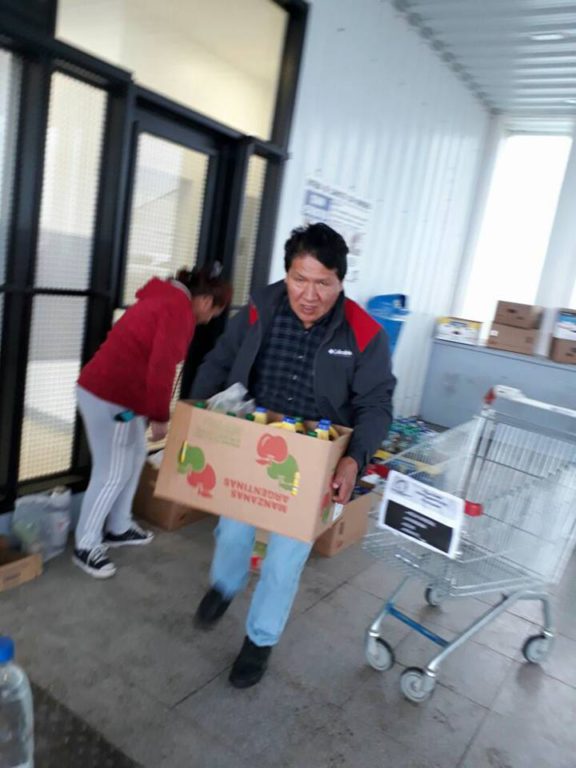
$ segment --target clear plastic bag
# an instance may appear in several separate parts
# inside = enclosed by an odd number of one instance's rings
[[[227,389],[215,395],[207,400],[207,406],[209,410],[227,413],[232,412],[239,416],[244,416],[249,413],[252,413],[255,409],[255,402],[253,399],[245,400],[248,392],[244,386],[239,383],[235,383]]]
[[[45,562],[62,553],[65,549],[71,525],[71,490],[63,488],[56,488],[48,493],[25,496],[17,500],[12,522],[12,533],[18,540],[26,553],[41,553]]]

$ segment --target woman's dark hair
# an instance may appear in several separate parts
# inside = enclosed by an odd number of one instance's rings
[[[231,303],[233,291],[231,284],[220,275],[218,270],[213,267],[209,268],[204,267],[202,268],[195,267],[190,270],[184,268],[179,270],[174,278],[184,285],[188,290],[192,296],[208,295],[212,297],[215,306],[225,308]]]
[[[347,256],[349,249],[343,237],[329,226],[322,223],[315,223],[306,227],[302,227],[292,230],[290,238],[285,242],[285,268],[288,273],[294,257],[309,253],[328,269],[335,270],[340,281],[344,279],[347,269]]]

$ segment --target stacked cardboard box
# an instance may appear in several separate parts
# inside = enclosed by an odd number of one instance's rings
[[[186,505],[163,499],[157,498],[154,494],[155,487],[158,475],[158,467],[153,460],[145,463],[133,504],[133,515],[138,517],[166,531],[172,531],[195,522],[200,519],[206,517],[205,513]]]
[[[552,343],[550,353],[550,358],[556,362],[568,364],[576,364],[576,310],[566,309],[560,309],[554,327]]]
[[[481,322],[450,316],[448,317],[441,317],[437,319],[436,330],[435,337],[440,340],[450,341],[464,344],[475,345],[479,343],[482,326]]]
[[[5,537],[0,537],[0,591],[4,591],[11,588],[18,586],[39,576],[42,574],[42,558],[41,554],[27,554],[11,549],[9,540]]]
[[[368,516],[380,499],[374,492],[368,492],[357,497],[344,506],[341,516],[332,527],[317,539],[313,548],[315,552],[325,557],[332,557],[345,549],[361,540],[366,534],[368,527]]]
[[[542,309],[536,306],[503,301],[499,301],[488,339],[488,346],[495,349],[514,352],[529,355],[533,354],[538,337],[538,331],[542,317]]]

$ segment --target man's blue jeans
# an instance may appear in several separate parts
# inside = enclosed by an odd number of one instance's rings
[[[271,646],[277,643],[287,622],[298,588],[301,573],[309,555],[312,545],[278,534],[270,534],[268,545],[259,580],[252,599],[246,626],[247,635],[253,643],[259,646]],[[249,576],[250,563],[255,537],[255,528],[247,524],[222,517],[215,532],[216,546],[211,571],[211,583],[229,600],[245,587]]]

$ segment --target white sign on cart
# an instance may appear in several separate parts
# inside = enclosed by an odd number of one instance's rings
[[[410,539],[427,548],[454,558],[456,554],[460,537],[464,513],[464,503],[461,498],[444,492],[396,471],[391,471],[388,478],[379,516],[379,527],[387,528]]]

